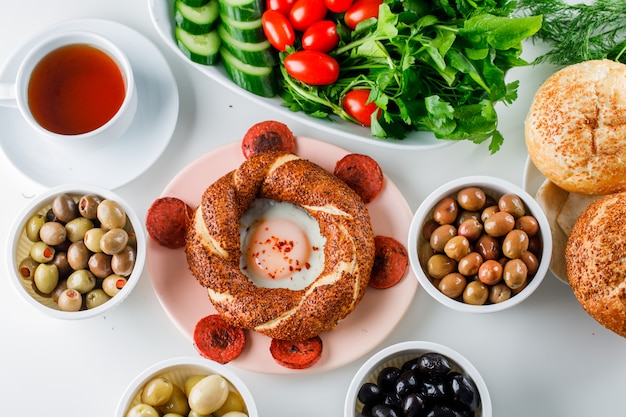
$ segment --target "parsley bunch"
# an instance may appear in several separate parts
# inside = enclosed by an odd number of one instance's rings
[[[494,106],[497,102],[512,103],[517,97],[518,81],[507,82],[504,77],[511,68],[528,65],[521,57],[523,40],[533,35],[541,28],[541,16],[511,17],[516,3],[496,0],[386,0],[380,7],[378,18],[363,21],[353,32],[346,28],[337,15],[337,29],[341,39],[337,48],[330,53],[340,64],[340,77],[334,84],[327,86],[309,86],[291,78],[281,65],[283,104],[294,111],[303,111],[312,116],[330,119],[332,115],[354,122],[341,106],[343,96],[354,87],[371,89],[370,98],[382,111],[382,116],[371,125],[372,136],[401,139],[414,130],[432,131],[438,139],[453,140],[469,140],[478,144],[490,139],[489,150],[493,153],[500,149],[504,138],[497,129],[498,117]],[[291,49],[281,54],[281,60],[295,50]]]

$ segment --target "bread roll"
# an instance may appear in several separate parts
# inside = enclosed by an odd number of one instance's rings
[[[594,319],[607,328],[626,338],[626,230],[623,225],[626,214],[626,192],[604,196],[590,204],[577,219],[568,238],[565,254],[565,259],[569,283],[575,295],[582,306]]]
[[[525,139],[530,158],[544,176],[568,192],[589,195],[603,195],[626,190],[626,65],[608,60],[594,60],[566,67],[552,74],[538,90],[535,95],[525,122]]]

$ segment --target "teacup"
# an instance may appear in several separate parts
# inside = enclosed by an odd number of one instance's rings
[[[53,143],[64,146],[100,146],[111,142],[123,135],[133,120],[137,106],[137,93],[132,68],[125,54],[112,42],[101,35],[85,31],[73,31],[59,34],[44,40],[36,45],[25,55],[18,69],[15,84],[0,84],[0,105],[7,107],[17,107],[24,118],[35,131]]]

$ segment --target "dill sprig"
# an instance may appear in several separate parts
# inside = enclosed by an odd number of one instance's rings
[[[518,8],[522,13],[532,15],[543,15],[543,22],[542,27],[533,37],[544,41],[551,49],[546,53],[537,58],[537,62],[545,62],[557,65],[568,65],[594,59],[610,59],[621,62],[626,64],[626,0],[597,0],[590,4],[569,4],[559,0],[518,0]]]

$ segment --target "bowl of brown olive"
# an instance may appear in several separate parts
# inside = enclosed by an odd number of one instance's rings
[[[17,291],[27,303],[49,316],[61,319],[83,319],[96,316],[118,305],[125,300],[140,279],[146,259],[146,245],[142,224],[132,209],[120,196],[109,190],[90,185],[64,185],[50,189],[35,197],[21,213],[13,224],[9,237],[7,263],[10,275]]]
[[[526,191],[514,184],[500,178],[488,176],[471,176],[453,180],[434,190],[419,206],[410,225],[408,243],[410,264],[422,287],[434,298],[442,304],[459,311],[484,313],[500,311],[518,304],[530,296],[538,287],[548,271],[552,248],[552,238],[547,218],[538,204]]]
[[[350,383],[344,405],[344,417],[378,417],[459,416],[492,417],[492,406],[489,392],[484,380],[476,368],[462,355],[449,347],[436,343],[425,341],[406,341],[382,349],[369,358],[359,369]]]
[[[253,396],[245,384],[237,375],[224,365],[198,357],[177,357],[164,360],[153,365],[142,372],[130,383],[118,404],[115,417],[124,417],[196,416],[232,417],[259,417]]]

